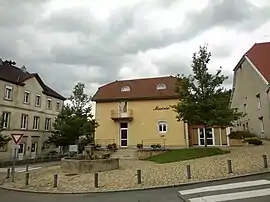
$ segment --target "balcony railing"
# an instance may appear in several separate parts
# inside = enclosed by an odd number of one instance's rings
[[[133,111],[132,109],[128,109],[128,110],[124,112],[119,110],[111,110],[111,119],[116,120],[132,120],[133,118]]]

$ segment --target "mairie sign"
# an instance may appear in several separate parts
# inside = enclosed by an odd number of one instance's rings
[[[156,111],[165,110],[169,110],[171,108],[167,106],[165,107],[156,106],[153,110]]]

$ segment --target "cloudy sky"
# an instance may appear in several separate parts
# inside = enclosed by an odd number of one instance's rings
[[[119,79],[123,79],[175,74],[180,73],[188,74],[191,70],[189,66],[193,52],[197,51],[200,45],[208,44],[209,49],[212,53],[212,61],[209,68],[213,71],[222,65],[225,75],[232,76],[232,70],[243,54],[256,42],[270,41],[270,0],[265,0],[131,0],[0,0],[0,58],[15,60],[19,66],[25,65],[30,72],[38,72],[47,84],[66,96],[70,95],[73,87],[78,81],[86,84],[88,94],[92,96],[100,85]],[[226,83],[227,87],[231,85],[231,78]]]

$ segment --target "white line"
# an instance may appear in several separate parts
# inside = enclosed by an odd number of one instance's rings
[[[262,189],[258,190],[248,191],[233,193],[224,194],[209,196],[197,198],[190,199],[189,198],[190,202],[218,202],[234,200],[244,199],[258,197],[270,195],[270,188],[266,188],[268,189]]]
[[[40,167],[37,167],[33,168],[29,168],[28,171],[36,170],[42,168]],[[23,170],[20,170],[16,171],[16,170],[15,168],[15,172],[27,172],[26,171],[25,167]]]
[[[178,192],[182,195],[193,194],[205,192],[214,191],[223,190],[239,188],[254,186],[270,184],[270,181],[266,180],[259,180],[255,181],[250,181],[235,183],[226,184],[214,186],[203,187],[199,188],[192,189],[180,191]]]

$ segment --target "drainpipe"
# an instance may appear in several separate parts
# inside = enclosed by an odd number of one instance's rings
[[[184,124],[184,135],[185,143],[185,147],[189,147],[189,142],[188,129],[188,125],[185,121]]]

